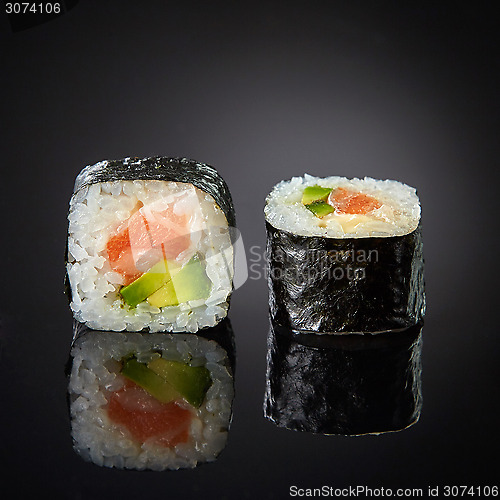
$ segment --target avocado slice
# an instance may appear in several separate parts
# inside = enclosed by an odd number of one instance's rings
[[[302,197],[302,202],[304,205],[308,205],[314,202],[321,201],[325,201],[332,190],[332,188],[324,188],[318,185],[310,186],[305,188]]]
[[[166,403],[183,397],[170,383],[150,369],[144,364],[137,361],[136,357],[130,357],[124,361],[123,367],[121,371],[122,375],[131,380],[144,389],[160,402]]]
[[[156,358],[146,365],[148,368],[160,377],[167,381],[181,394],[184,399],[197,408],[202,404],[206,394],[212,382],[209,370],[203,366],[193,367],[181,362],[169,360],[162,358]]]
[[[164,285],[171,277],[167,260],[162,260],[155,265],[132,283],[122,288],[120,292],[125,302],[132,307],[134,307]]]
[[[323,201],[319,201],[306,205],[306,206],[313,214],[320,218],[325,216],[335,211],[335,208]]]
[[[160,288],[149,296],[147,299],[150,305],[157,307],[174,306],[192,300],[207,298],[209,296],[212,284],[207,275],[198,255],[196,255],[177,272],[172,274],[172,279],[166,283]]]
[[[148,297],[147,300],[150,305],[158,308],[168,306],[174,306],[179,304],[177,298],[172,280],[170,280],[164,285],[155,292]]]

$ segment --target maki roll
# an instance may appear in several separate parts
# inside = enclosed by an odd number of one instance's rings
[[[94,329],[120,331],[196,331],[200,328],[213,326],[227,315],[233,279],[233,253],[231,233],[235,225],[234,209],[227,185],[214,168],[188,159],[156,157],[143,159],[131,158],[115,161],[103,161],[83,169],[76,179],[73,195],[70,202],[67,250],[67,280],[70,303],[75,319]]]
[[[425,305],[423,270],[423,253],[420,217],[420,205],[415,189],[396,181],[337,177],[318,178],[307,175],[278,183],[266,199],[265,213],[267,233],[267,271],[270,299],[270,313],[274,321],[295,331],[309,331],[315,333],[372,333],[406,328],[419,322],[424,317]]]
[[[101,466],[142,470],[158,470],[191,468],[201,463],[215,460],[226,444],[231,417],[232,400],[234,391],[233,370],[230,361],[231,354],[214,341],[194,334],[149,334],[94,331],[80,325],[76,327],[78,334],[71,350],[70,375],[68,389],[73,445],[76,452],[86,460]],[[228,345],[232,345],[232,329],[227,319],[214,328],[221,330],[217,335],[225,337]]]
[[[421,384],[421,368],[422,328],[420,323],[401,332],[388,332],[384,335],[366,336],[323,336],[303,334],[294,334],[291,330],[272,324],[268,338],[266,389],[264,407],[264,416],[278,426],[293,430],[324,434],[356,435],[381,433],[405,429],[418,421],[422,407]]]

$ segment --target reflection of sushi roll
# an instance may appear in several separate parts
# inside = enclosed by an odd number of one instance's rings
[[[271,327],[268,339],[266,390],[264,409],[265,416],[279,426],[293,430],[317,433],[350,435],[373,434],[401,430],[415,423],[419,417],[422,403],[421,390],[421,324],[400,332],[388,332],[384,335],[368,336],[315,336],[293,333],[289,330],[277,326]]]
[[[420,220],[420,205],[414,189],[395,181],[377,181],[369,178],[349,180],[341,177],[318,178],[307,175],[279,183],[267,198],[265,212],[268,237],[267,253],[271,316],[275,321],[294,330],[322,333],[349,332],[374,332],[405,328],[418,322],[423,316],[425,308],[422,243]]]
[[[231,417],[231,409],[234,390],[232,371],[227,352],[215,342],[193,334],[148,334],[104,332],[82,329],[71,350],[72,359],[70,379],[68,388],[73,442],[75,450],[86,460],[102,466],[119,468],[163,470],[195,467],[199,463],[213,461],[225,446]],[[226,319],[222,324],[228,337],[233,335]]]
[[[148,327],[150,331],[196,331],[200,328],[214,325],[227,314],[229,298],[232,289],[233,259],[230,230],[235,224],[232,200],[225,182],[213,168],[187,159],[155,157],[143,159],[132,158],[116,161],[104,161],[87,167],[78,175],[70,204],[67,258],[67,273],[71,290],[71,307],[75,318],[92,328],[119,331],[125,330],[138,331]]]

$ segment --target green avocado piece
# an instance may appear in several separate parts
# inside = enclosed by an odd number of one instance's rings
[[[317,185],[312,186],[305,187],[302,197],[302,202],[304,205],[308,205],[314,202],[319,201],[324,201],[328,196],[332,190],[332,188],[324,188]]]
[[[132,307],[134,307],[164,285],[171,277],[167,260],[162,260],[156,264],[149,270],[129,285],[122,288],[120,292],[125,302]]]
[[[166,403],[183,397],[174,387],[163,378],[150,369],[144,364],[137,361],[136,357],[132,357],[125,360],[121,371],[122,375],[131,380],[144,389],[160,402]]]
[[[174,306],[192,300],[207,298],[210,294],[211,287],[212,283],[207,276],[204,268],[198,256],[196,255],[177,272],[172,274],[172,279],[166,283],[160,288],[149,296],[147,299],[150,305],[157,307]]]
[[[319,218],[321,218],[335,211],[335,208],[323,201],[318,201],[320,202],[315,202],[305,206],[307,207],[311,212]]]
[[[165,380],[179,392],[184,398],[188,402],[197,408],[200,407],[212,382],[209,370],[203,366],[193,367],[181,362],[168,360],[161,358],[157,358],[148,363],[148,368]]]
[[[168,281],[168,282],[147,298],[148,303],[152,306],[160,308],[162,307],[179,305],[172,280]]]

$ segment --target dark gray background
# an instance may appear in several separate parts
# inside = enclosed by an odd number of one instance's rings
[[[2,278],[0,310],[1,444],[2,476],[14,479],[20,497],[47,491],[55,498],[133,498],[146,494],[171,498],[287,498],[290,485],[310,488],[323,486],[420,487],[449,484],[498,485],[499,343],[496,325],[498,293],[498,190],[494,185],[498,163],[498,20],[491,3],[455,4],[424,2],[255,2],[81,1],[67,15],[28,30],[12,33],[5,15],[0,15],[1,146]],[[279,429],[262,418],[267,330],[267,291],[264,279],[252,279],[234,293],[230,316],[235,331],[238,357],[234,418],[227,448],[216,462],[194,470],[162,473],[112,471],[85,463],[72,451],[65,397],[64,367],[71,342],[71,316],[62,289],[67,206],[76,174],[87,163],[129,156],[185,156],[214,165],[225,178],[233,194],[238,221],[247,250],[266,243],[262,210],[266,194],[278,180],[301,174],[361,176],[396,179],[417,187],[422,204],[428,305],[423,350],[423,411],[419,424],[401,433],[353,438],[309,435]]]

